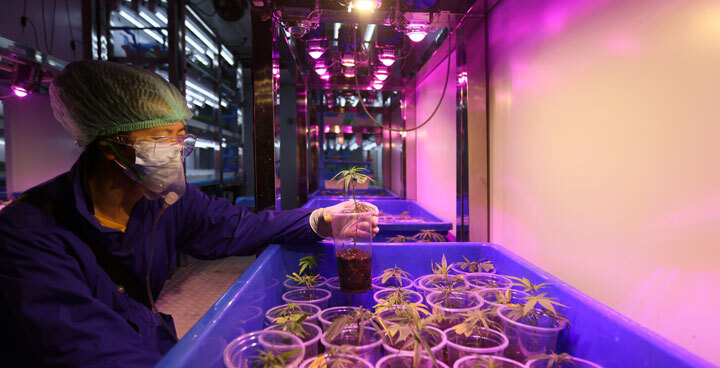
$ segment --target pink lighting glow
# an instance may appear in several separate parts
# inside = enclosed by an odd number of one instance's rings
[[[343,71],[343,75],[347,78],[351,78],[355,76],[355,72],[354,67],[345,67]]]
[[[387,67],[381,67],[379,66],[376,71],[375,74],[375,78],[380,81],[384,81],[388,78],[389,74]]]
[[[428,25],[424,24],[416,23],[411,23],[406,26],[406,31],[409,39],[414,42],[419,42],[423,40],[426,36],[428,32]]]
[[[379,90],[383,88],[383,82],[378,80],[375,80],[372,85],[373,88],[377,90]]]
[[[320,74],[320,78],[323,80],[328,81],[330,78],[331,77],[330,74],[326,73],[321,75]]]
[[[24,88],[19,86],[13,85],[11,88],[13,92],[16,96],[21,98],[26,97],[29,93],[29,91],[28,90]]]
[[[272,70],[273,76],[278,77],[280,73],[279,64],[280,63],[276,60],[273,60]]]
[[[379,56],[378,58],[381,63],[388,67],[394,64],[396,57],[394,50],[391,48],[384,48],[382,52]]]
[[[463,71],[458,74],[458,79],[457,83],[459,86],[463,86],[467,84],[468,80],[468,78],[467,71]]]
[[[308,53],[311,58],[316,59],[320,58],[324,53],[325,51],[322,45],[321,41],[310,41],[308,45]]]

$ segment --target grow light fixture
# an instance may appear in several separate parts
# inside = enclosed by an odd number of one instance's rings
[[[426,36],[428,32],[428,27],[426,24],[418,23],[411,23],[406,26],[406,33],[409,39],[414,42],[421,42]]]
[[[382,52],[380,53],[378,58],[381,63],[386,66],[390,66],[393,65],[396,59],[395,51],[391,48],[383,48]]]
[[[320,74],[320,78],[325,81],[328,81],[330,78],[331,77],[329,73],[325,73],[321,75]]]
[[[321,41],[310,41],[308,45],[308,53],[311,58],[316,59],[320,58],[324,53],[325,51],[322,45]]]
[[[343,70],[343,75],[347,78],[351,78],[355,76],[355,68],[353,67],[344,67]]]
[[[357,9],[361,11],[369,11],[374,12],[375,9],[379,8],[382,4],[382,0],[354,0],[350,2],[348,8],[348,12],[352,12],[353,9]]]
[[[355,60],[354,55],[352,52],[348,52],[342,54],[341,62],[343,66],[350,67],[354,67],[355,65]]]
[[[16,96],[21,98],[25,97],[29,94],[30,94],[29,90],[17,85],[13,85],[11,88],[13,92]]]
[[[279,77],[280,73],[279,61],[277,60],[273,60],[272,71],[274,77]]]
[[[328,69],[323,59],[318,59],[316,64],[315,67],[315,71],[317,74],[322,76],[323,75],[327,73]]]
[[[387,67],[385,67],[379,66],[376,71],[375,74],[375,78],[380,81],[384,81],[388,78],[389,74]]]
[[[375,80],[372,84],[372,86],[375,90],[379,90],[383,88],[383,82],[379,80]]]

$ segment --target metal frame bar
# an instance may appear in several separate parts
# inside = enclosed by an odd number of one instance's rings
[[[456,64],[456,75],[454,79],[456,83],[456,100],[457,106],[456,110],[457,154],[456,164],[457,170],[457,213],[456,236],[458,242],[465,242],[469,241],[469,212],[468,145],[468,113],[467,109],[468,95],[467,97],[468,89],[467,82],[463,83],[458,83],[458,76],[467,71],[467,64],[465,32],[462,28],[457,28],[454,39],[456,44],[455,52]]]

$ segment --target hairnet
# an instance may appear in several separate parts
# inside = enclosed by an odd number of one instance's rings
[[[63,72],[52,81],[49,89],[51,104],[55,117],[80,146],[86,146],[98,136],[112,135],[119,132],[139,130],[174,124],[179,121],[192,117],[184,98],[176,88],[158,75],[148,71],[134,67],[110,62],[94,61],[77,61],[67,65]]]

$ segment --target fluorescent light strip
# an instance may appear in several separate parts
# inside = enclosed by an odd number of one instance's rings
[[[336,41],[339,37],[339,32],[341,25],[341,23],[334,23],[334,38]]]
[[[146,25],[141,23],[135,18],[123,10],[122,9],[119,11],[119,15],[135,26],[141,28],[147,27]],[[165,41],[160,36],[149,30],[144,30],[142,31],[162,45]]]
[[[186,36],[186,42],[192,46],[200,55],[204,55],[205,51],[200,44],[199,44],[192,38],[188,36]]]
[[[162,27],[159,23],[154,20],[150,15],[143,11],[140,11],[140,17],[142,18],[149,23],[154,27],[158,27],[158,28]],[[162,32],[166,37],[168,34],[167,30],[164,29],[159,32]]]
[[[166,15],[158,11],[158,12],[155,13],[155,16],[163,22],[163,24],[167,25],[168,21]]]
[[[217,54],[218,50],[210,39],[207,38],[205,34],[198,29],[193,22],[186,19],[185,22],[185,26],[203,42],[213,53]]]
[[[203,20],[190,6],[186,5],[186,8],[190,13],[213,38],[215,37],[215,33],[214,32]]]
[[[232,54],[229,49],[226,48],[225,45],[221,45],[221,56],[231,65],[235,64],[234,63],[234,58]]]
[[[202,87],[189,80],[186,80],[186,84],[198,92],[208,97],[214,101],[218,101],[218,97]]]
[[[372,40],[374,31],[375,31],[376,25],[374,24],[368,24],[366,28],[364,39],[365,42],[369,42]]]

